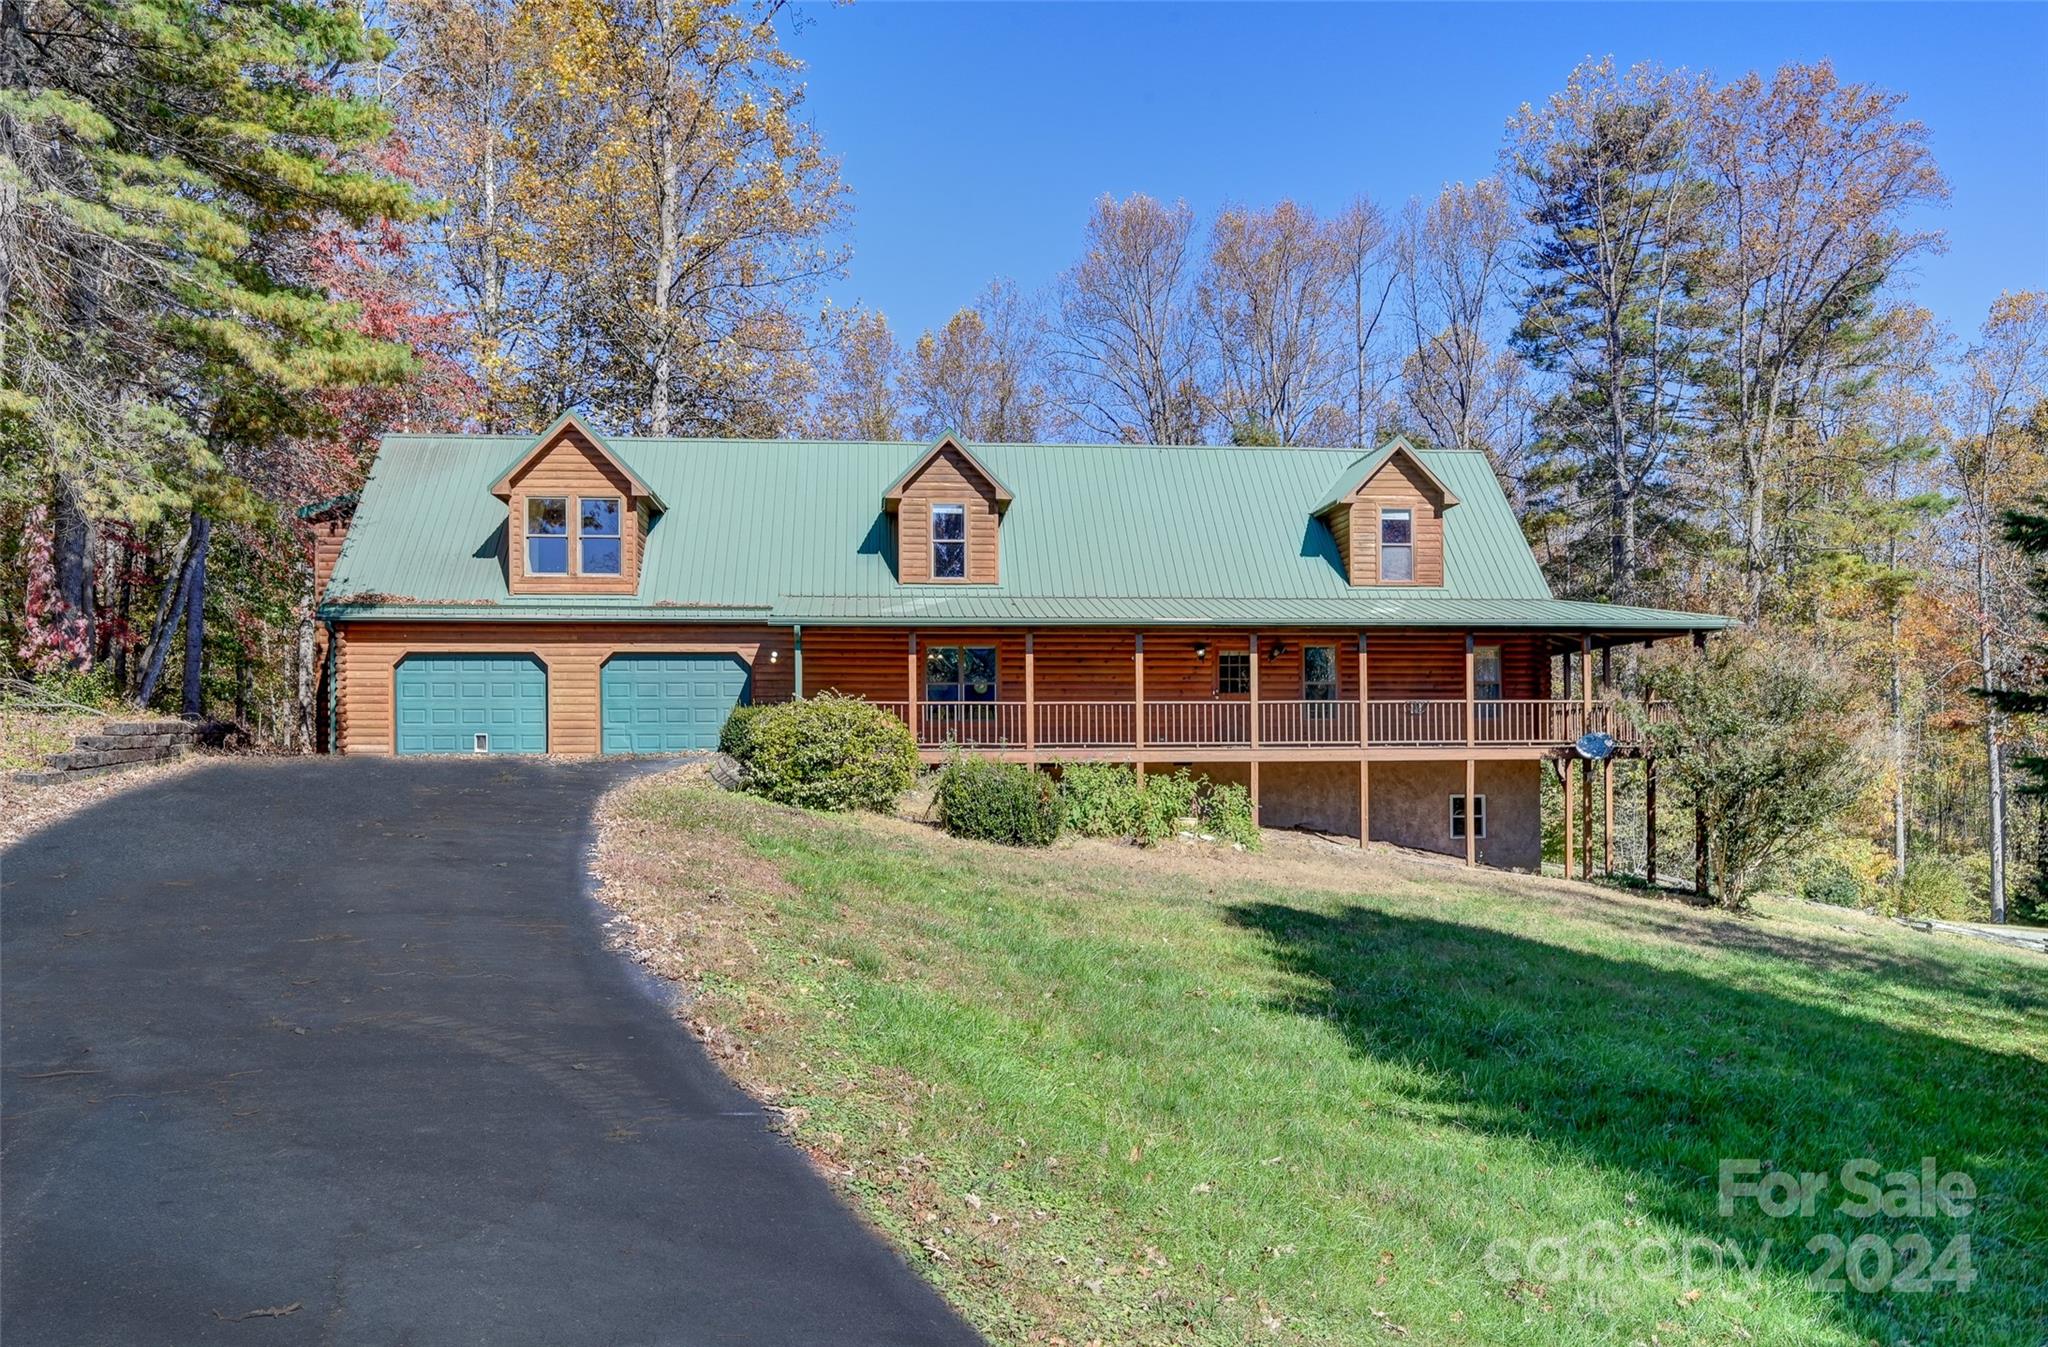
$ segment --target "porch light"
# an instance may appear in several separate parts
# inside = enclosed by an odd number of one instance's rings
[[[1195,655],[1198,662],[1205,662],[1208,656],[1209,647],[1206,641],[1197,641],[1194,646]]]
[[[1283,642],[1276,641],[1267,649],[1267,657],[1269,661],[1277,661],[1286,650]]]
[[[769,659],[771,664],[779,662],[779,649],[770,649]]]

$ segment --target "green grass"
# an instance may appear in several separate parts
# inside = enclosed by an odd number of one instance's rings
[[[625,795],[609,838],[621,901],[665,937],[738,1076],[789,1111],[793,1133],[994,1341],[1913,1344],[2048,1341],[2048,964],[2039,957],[1920,935],[1852,914],[1770,904],[1750,919],[1457,869],[1349,858],[1145,855],[1094,844],[1031,854],[951,840],[893,821],[823,819],[655,782]],[[1973,1177],[1980,1198],[1968,1218],[1850,1219],[1834,1189],[1811,1218],[1717,1212],[1718,1162],[1750,1157],[1787,1170],[1835,1171],[1858,1156],[1912,1170],[1926,1154]],[[1810,1289],[1809,1238],[1918,1233],[1938,1248],[1967,1232],[1977,1281],[1967,1293]],[[1563,1236],[1569,1248],[1710,1239],[1770,1250],[1758,1276],[1558,1275],[1488,1246]]]

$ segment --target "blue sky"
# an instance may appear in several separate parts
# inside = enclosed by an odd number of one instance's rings
[[[858,2],[847,7],[805,3],[790,49],[807,61],[811,113],[855,192],[852,268],[833,298],[883,309],[901,338],[938,324],[999,274],[1037,291],[1076,256],[1090,200],[1103,193],[1184,197],[1205,217],[1226,199],[1261,204],[1289,196],[1329,209],[1364,191],[1388,207],[1494,170],[1505,120],[1523,103],[1548,96],[1581,56],[1606,54],[1725,74],[1830,56],[1843,77],[1906,92],[1908,113],[1924,121],[1954,197],[1924,221],[1947,231],[1949,252],[1918,263],[1914,295],[1960,333],[1972,331],[1999,290],[2048,286],[2048,4],[1942,5],[1039,4]]]

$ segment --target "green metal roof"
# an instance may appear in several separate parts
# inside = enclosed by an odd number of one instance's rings
[[[1357,450],[1071,445],[972,445],[971,452],[1015,494],[1002,526],[999,585],[899,585],[894,574],[893,522],[883,509],[883,492],[931,447],[917,444],[616,438],[610,444],[668,504],[649,532],[638,596],[509,596],[504,577],[506,506],[489,489],[525,436],[389,436],[384,440],[327,593],[323,616],[342,618],[623,620],[887,623],[1446,625],[1632,631],[1713,629],[1723,618],[1554,601],[1484,454],[1468,451],[1411,451],[1461,502],[1445,512],[1445,585],[1351,587],[1315,505],[1359,457]]]
[[[1311,509],[1311,513],[1318,516],[1351,496],[1389,460],[1397,453],[1404,452],[1434,477],[1422,454],[1405,437],[1396,436],[1384,445],[1350,463],[1332,486]],[[1462,500],[1456,491],[1452,492],[1454,506]],[[1439,485],[1447,485],[1439,478]]]

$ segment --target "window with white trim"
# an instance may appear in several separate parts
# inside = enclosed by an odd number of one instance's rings
[[[622,545],[620,529],[621,503],[617,497],[579,498],[578,541],[580,574],[589,575],[619,575],[622,571]]]
[[[1450,837],[1455,840],[1464,840],[1466,836],[1466,797],[1462,794],[1452,794],[1449,799]],[[1482,793],[1472,797],[1474,803],[1473,816],[1475,827],[1474,838],[1484,839],[1486,835],[1486,798]]]
[[[568,502],[566,497],[528,497],[526,504],[526,574],[531,575],[567,575],[569,571]]]
[[[1503,694],[1501,647],[1495,645],[1474,646],[1474,695],[1477,700],[1499,701]]]
[[[1413,519],[1411,510],[1386,508],[1380,512],[1380,580],[1384,582],[1412,582],[1414,578]]]
[[[1221,696],[1247,696],[1250,690],[1251,658],[1249,651],[1222,651],[1217,653],[1217,694]]]
[[[956,504],[940,504],[932,506],[931,514],[932,557],[931,572],[933,579],[964,579],[966,575],[966,514],[964,506]]]

